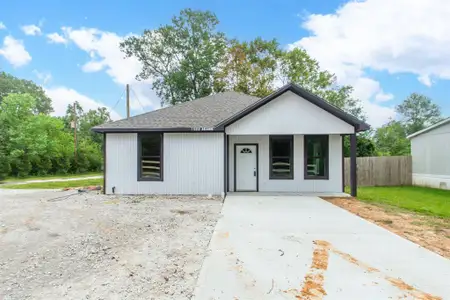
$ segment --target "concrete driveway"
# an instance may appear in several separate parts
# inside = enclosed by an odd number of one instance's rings
[[[209,253],[203,264],[196,288],[195,299],[362,299],[450,299],[450,261],[417,245],[317,197],[295,196],[241,196],[236,194],[227,196],[222,212],[222,216],[217,225],[209,246]]]

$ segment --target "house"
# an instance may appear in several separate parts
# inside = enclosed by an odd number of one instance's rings
[[[117,121],[94,127],[94,132],[104,133],[105,147],[104,185],[106,194],[208,194],[219,195],[237,191],[343,193],[343,135],[351,135],[351,193],[356,196],[356,133],[368,129],[369,125],[333,106],[295,84],[288,84],[263,99],[235,92],[224,92]]]
[[[412,177],[413,185],[424,186],[445,189],[450,189],[450,117],[427,128],[408,136],[411,141],[412,169],[413,171]]]

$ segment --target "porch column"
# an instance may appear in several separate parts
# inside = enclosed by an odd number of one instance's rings
[[[224,178],[224,185],[223,187],[224,195],[226,195],[228,191],[228,182],[229,170],[228,166],[229,166],[228,160],[229,146],[229,136],[224,131],[224,170],[223,174]]]
[[[350,137],[350,180],[351,192],[351,196],[356,197],[357,195],[357,158],[356,160],[357,145],[356,134],[351,134]]]

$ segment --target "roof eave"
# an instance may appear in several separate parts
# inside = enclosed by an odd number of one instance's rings
[[[281,88],[275,92],[263,98],[252,105],[246,108],[237,114],[228,119],[221,122],[215,128],[222,130],[224,130],[226,126],[228,126],[235,122],[276,98],[288,91],[293,92],[337,117],[347,123],[355,127],[355,132],[360,132],[365,131],[370,129],[370,125],[345,112],[338,108],[330,104],[321,98],[313,94],[293,83],[289,83]]]
[[[434,129],[439,127],[448,123],[450,123],[450,117],[449,117],[426,128],[416,132],[408,136],[407,135],[407,139],[411,139],[427,132],[434,130]]]
[[[91,128],[92,131],[98,133],[127,133],[150,132],[199,132],[203,133],[212,132],[223,132],[223,130],[221,130],[214,128],[191,128],[187,127],[165,128],[131,128],[133,127],[125,128],[104,128],[95,127]]]

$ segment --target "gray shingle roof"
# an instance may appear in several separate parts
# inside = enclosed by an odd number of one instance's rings
[[[169,129],[176,130],[180,130],[196,128],[213,128],[223,121],[233,116],[260,99],[260,98],[236,92],[224,92],[176,105],[160,109],[113,122],[107,123],[94,127],[93,130],[97,132],[155,130],[165,130]]]
[[[321,98],[309,92],[296,84],[291,83],[284,86],[268,96],[261,99],[257,97],[235,92],[226,92],[208,96],[203,98],[164,108],[121,120],[100,125],[91,129],[96,132],[125,132],[150,131],[223,131],[225,127],[236,121],[288,91],[292,92],[307,100],[340,119],[354,126],[357,132],[368,130],[371,126],[338,108]]]

